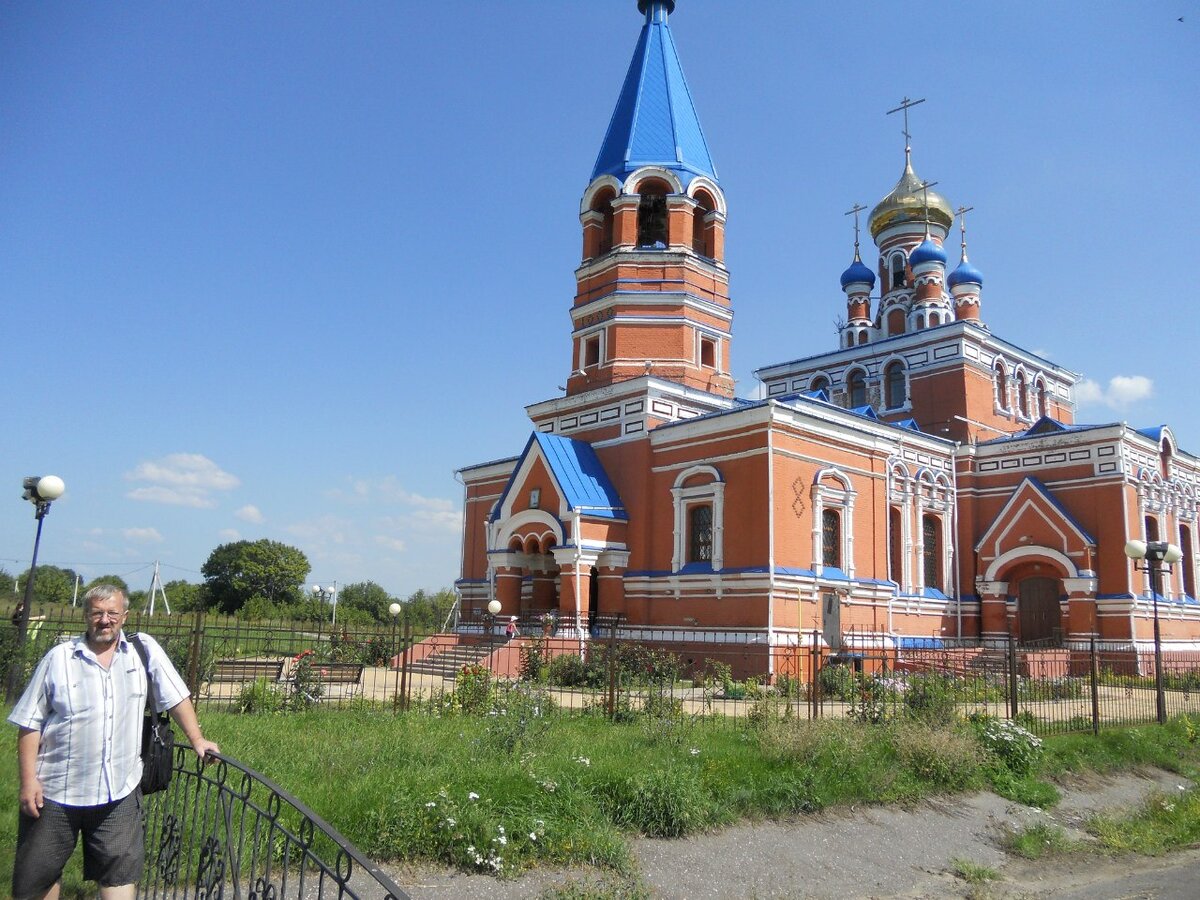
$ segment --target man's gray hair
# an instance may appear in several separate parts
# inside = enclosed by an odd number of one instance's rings
[[[103,583],[93,587],[86,592],[83,599],[83,609],[88,609],[94,601],[100,601],[107,600],[117,595],[121,596],[123,600],[123,607],[126,611],[129,606],[129,597],[122,588],[116,585],[108,583]]]

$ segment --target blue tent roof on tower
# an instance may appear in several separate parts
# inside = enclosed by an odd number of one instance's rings
[[[717,176],[680,63],[668,23],[669,12],[674,8],[673,0],[641,0],[638,5],[645,13],[646,19],[592,174],[592,180],[607,173],[623,180],[630,173],[643,166],[657,165],[679,173],[686,184],[694,175],[704,175],[716,181]]]

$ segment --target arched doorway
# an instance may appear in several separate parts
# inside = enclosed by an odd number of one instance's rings
[[[1018,607],[1021,639],[1023,643],[1040,642],[1060,638],[1062,633],[1061,612],[1059,594],[1059,583],[1057,579],[1038,577],[1030,577],[1021,581],[1019,586]]]

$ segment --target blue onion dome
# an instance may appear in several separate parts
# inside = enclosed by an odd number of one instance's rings
[[[853,283],[865,283],[873,287],[876,280],[874,272],[862,262],[857,254],[852,264],[842,273],[840,281],[843,289]]]
[[[943,248],[929,238],[927,238],[912,251],[909,258],[909,265],[913,267],[932,262],[936,262],[944,266],[947,260],[947,256]]]
[[[947,286],[952,288],[960,284],[971,284],[982,286],[982,273],[972,265],[964,255],[960,263],[947,278]]]

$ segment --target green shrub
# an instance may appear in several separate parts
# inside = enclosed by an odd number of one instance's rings
[[[242,687],[234,704],[235,711],[244,714],[251,714],[274,713],[282,711],[286,707],[287,698],[278,688],[273,681],[265,677],[260,677]]]
[[[520,663],[519,676],[522,681],[534,682],[543,680],[548,674],[549,664],[547,660],[547,654],[546,641],[544,637],[535,637],[523,645],[520,650]]]
[[[938,725],[947,725],[957,721],[957,690],[959,686],[954,678],[936,673],[914,675],[909,678],[903,695],[905,712],[908,717],[927,724]]]
[[[487,722],[479,741],[480,745],[490,753],[500,753],[511,756],[520,748],[534,744],[549,727],[549,719],[555,709],[554,701],[547,692],[522,684],[495,686],[492,691],[491,707],[487,712]]]
[[[453,698],[455,707],[467,714],[484,714],[490,710],[493,690],[491,674],[484,666],[477,664],[463,666],[456,675]]]
[[[315,657],[315,651],[309,649],[303,651],[294,658],[289,704],[293,709],[302,710],[310,708],[319,701],[324,692],[324,687],[315,668],[319,663]]]
[[[930,728],[923,724],[910,722],[896,724],[893,739],[897,757],[907,770],[917,778],[941,790],[961,791],[978,782],[983,762],[979,745],[970,734],[957,730]]]
[[[1043,750],[1043,741],[1024,728],[1012,721],[985,717],[976,717],[974,723],[978,737],[984,749],[997,758],[1014,774],[1023,775],[1031,773],[1042,758]]]

